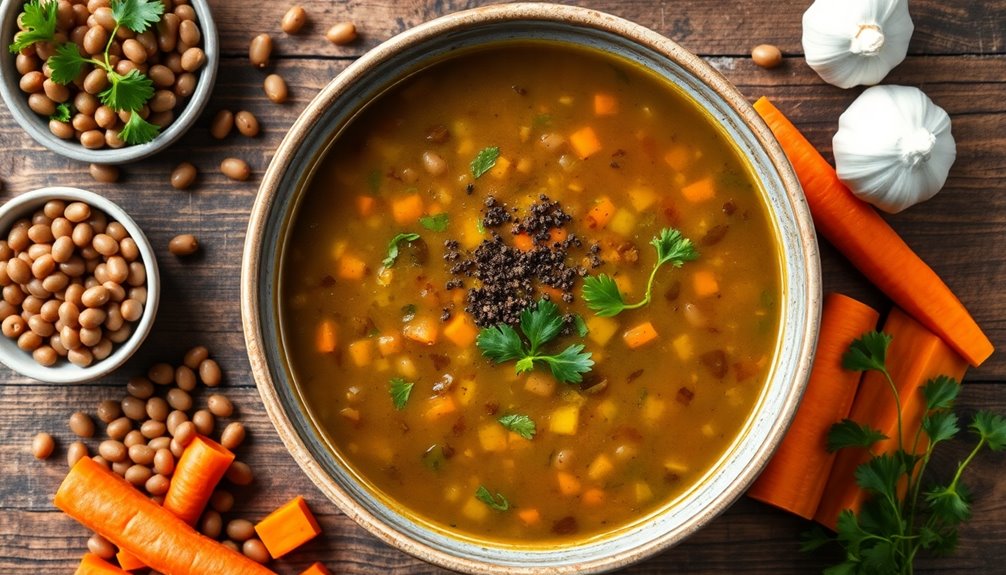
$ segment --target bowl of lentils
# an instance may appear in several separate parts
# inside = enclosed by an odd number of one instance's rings
[[[153,325],[159,301],[159,273],[153,250],[141,229],[118,205],[92,192],[68,187],[49,187],[19,195],[0,207],[0,333],[0,362],[23,375],[45,382],[68,383],[88,381],[104,376],[123,364],[140,346]]]
[[[219,59],[217,32],[206,0],[1,0],[0,5],[0,42],[9,52],[0,58],[0,92],[13,116],[36,142],[63,156],[90,163],[119,164],[151,156],[179,139],[195,122],[211,95]]]

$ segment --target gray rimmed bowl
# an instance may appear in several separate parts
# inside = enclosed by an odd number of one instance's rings
[[[736,500],[759,473],[783,437],[806,386],[816,344],[821,300],[819,260],[814,230],[802,190],[782,150],[762,120],[734,86],[702,60],[666,38],[637,24],[593,10],[548,4],[510,4],[460,12],[423,24],[378,46],[339,75],[307,107],[282,142],[265,175],[249,223],[242,265],[242,318],[252,370],[268,413],[295,460],[326,496],[371,533],[399,549],[440,566],[471,573],[593,573],[618,568],[643,559],[676,544],[712,520]],[[280,338],[276,285],[288,230],[303,191],[332,141],[359,111],[388,88],[454,51],[522,39],[551,41],[600,50],[651,69],[696,102],[733,141],[760,182],[780,251],[783,287],[781,326],[768,382],[754,410],[725,454],[690,491],[644,518],[601,537],[544,548],[478,541],[438,528],[385,501],[357,479],[314,422],[293,381]]]
[[[15,57],[7,48],[18,30],[17,19],[22,10],[25,0],[1,0],[0,6],[0,94],[16,122],[39,144],[60,155],[84,162],[102,164],[121,164],[136,161],[156,154],[179,140],[195,123],[209,101],[215,82],[220,57],[218,35],[209,3],[205,0],[190,0],[198,18],[206,62],[199,72],[196,89],[172,123],[150,142],[138,145],[128,145],[118,149],[105,148],[94,150],[86,148],[74,139],[62,140],[53,135],[48,128],[48,119],[38,115],[28,107],[28,95],[20,90],[19,83],[21,76],[15,67]]]

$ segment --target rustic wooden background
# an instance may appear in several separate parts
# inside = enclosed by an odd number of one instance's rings
[[[86,166],[54,155],[34,143],[15,124],[6,109],[0,111],[0,174],[4,198],[47,185],[74,185],[95,190],[126,207],[156,246],[164,285],[161,308],[153,334],[136,357],[112,378],[87,385],[55,386],[29,380],[0,368],[0,574],[71,573],[85,546],[86,531],[54,509],[50,501],[65,470],[65,446],[72,440],[65,422],[70,412],[122,394],[125,380],[158,360],[178,361],[186,348],[197,343],[208,345],[225,370],[228,389],[252,438],[239,454],[259,472],[237,511],[257,520],[295,494],[305,494],[324,526],[324,535],[276,566],[281,573],[295,573],[314,560],[322,560],[337,573],[438,573],[443,572],[385,545],[347,519],[310,484],[280,443],[258,400],[244,351],[238,304],[240,255],[246,223],[259,180],[288,126],[323,85],[369,48],[403,30],[443,14],[483,3],[446,0],[300,0],[312,22],[298,37],[282,35],[278,23],[290,2],[215,0],[213,4],[224,55],[213,100],[199,124],[184,139],[160,157],[125,167],[120,183],[101,186],[90,179]],[[945,190],[931,201],[890,219],[896,230],[941,274],[1000,348],[1000,353],[968,375],[960,406],[967,414],[984,407],[1006,412],[1006,297],[1006,137],[1006,0],[912,0],[911,9],[916,28],[908,59],[889,75],[886,82],[919,86],[951,114],[959,155]],[[801,14],[810,1],[786,2],[775,0],[601,0],[584,4],[637,21],[683,44],[715,65],[751,99],[768,94],[802,129],[827,154],[839,114],[859,94],[825,85],[801,59]],[[629,573],[808,573],[818,571],[836,557],[798,553],[798,536],[809,524],[745,498],[684,544],[625,571]],[[953,558],[919,560],[918,572],[1006,573],[1006,457],[983,455],[967,479],[975,495],[974,517],[962,531],[959,551]],[[292,100],[281,106],[266,101],[261,88],[265,72],[250,67],[247,58],[248,41],[261,31],[272,34],[277,46],[272,70],[286,77]],[[821,246],[825,286],[885,308],[890,304],[828,245]],[[252,110],[261,121],[264,133],[254,140],[235,135],[221,142],[208,135],[209,118],[220,108]],[[777,44],[787,57],[782,68],[768,71],[754,67],[746,55],[758,43]],[[202,170],[196,187],[181,193],[168,186],[168,173],[181,160],[191,160]],[[200,256],[182,261],[167,253],[168,240],[177,233],[196,233],[204,247]],[[362,37],[350,47],[335,47],[322,38],[328,25],[343,20],[354,20]],[[62,447],[48,462],[36,462],[27,450],[32,436],[42,430],[53,432]],[[228,181],[218,171],[220,160],[231,155],[248,160],[255,174],[246,184]],[[941,454],[934,468],[947,472],[964,453],[965,442],[956,442]]]

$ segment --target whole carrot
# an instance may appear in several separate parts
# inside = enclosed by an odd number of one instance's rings
[[[189,525],[169,511],[152,501],[111,471],[86,456],[74,465],[60,486],[54,499],[55,505],[82,524],[136,557],[145,564],[160,572],[172,575],[276,575],[273,571],[197,532]]]
[[[163,503],[164,508],[173,513],[188,524],[193,525],[198,521],[217,484],[224,475],[235,458],[234,454],[214,441],[202,436],[196,436],[185,449],[177,464]]]

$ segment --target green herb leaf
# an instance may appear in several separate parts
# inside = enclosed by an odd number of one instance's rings
[[[506,511],[510,509],[510,505],[506,497],[499,493],[493,495],[484,485],[480,485],[475,492],[475,497],[480,501],[484,503],[491,508],[497,511]]]
[[[494,146],[482,149],[470,163],[471,174],[477,179],[493,168],[500,154],[499,147]]]
[[[154,95],[153,80],[134,69],[124,76],[114,71],[108,71],[108,78],[111,84],[108,88],[99,94],[99,99],[106,105],[116,111],[131,111],[138,110]]]
[[[976,413],[970,427],[980,438],[986,442],[991,450],[996,451],[1001,451],[1006,444],[1006,417],[983,410]]]
[[[932,513],[938,516],[947,523],[960,523],[969,519],[971,514],[970,495],[963,485],[959,484],[955,486],[948,486],[934,487],[925,493],[925,499]]]
[[[896,486],[900,476],[905,472],[900,460],[888,454],[881,454],[862,464],[854,471],[857,484],[864,489],[880,495],[893,501],[897,497]]]
[[[476,221],[476,228],[478,232],[481,236],[485,234],[485,227],[483,222],[481,218],[477,218]]]
[[[55,113],[50,116],[50,120],[66,123],[71,121],[72,115],[72,110],[70,104],[64,102],[57,105]]]
[[[826,568],[822,571],[822,575],[858,575],[861,563],[853,560],[849,560],[842,563]]]
[[[390,380],[389,385],[389,392],[396,410],[402,410],[409,400],[414,384],[399,377],[395,377]]]
[[[819,526],[815,526],[810,529],[801,533],[800,538],[801,543],[800,548],[800,552],[808,552],[813,551],[835,541],[824,529]]]
[[[588,335],[590,331],[583,317],[579,314],[574,314],[573,319],[574,327],[579,337],[584,337]]]
[[[932,445],[951,439],[960,431],[958,425],[958,418],[953,412],[947,411],[939,411],[924,416],[922,422],[922,427],[929,438]]]
[[[139,113],[134,111],[120,132],[120,138],[129,144],[136,145],[146,143],[151,141],[158,135],[160,128],[142,118]]]
[[[866,333],[851,343],[848,351],[842,356],[842,367],[851,371],[867,371],[872,370],[886,372],[886,356],[892,337],[884,332],[871,331]]]
[[[960,386],[956,380],[948,376],[940,375],[932,379],[928,380],[923,388],[923,392],[926,402],[926,411],[942,409],[948,409],[952,407],[960,391]]]
[[[444,232],[447,228],[449,224],[449,217],[447,213],[442,213],[429,216],[422,216],[419,221],[422,226],[427,229],[436,232]]]
[[[83,67],[92,62],[80,55],[76,44],[69,42],[59,45],[55,52],[47,61],[52,73],[51,77],[52,81],[58,84],[65,85],[70,84],[81,74]]]
[[[407,322],[411,321],[415,318],[417,310],[416,306],[413,304],[407,304],[401,308],[402,317],[401,318],[403,322]]]
[[[829,452],[833,452],[845,448],[852,447],[869,448],[877,442],[888,438],[882,432],[869,426],[861,424],[850,419],[846,419],[833,425],[828,432],[826,445]]]
[[[523,342],[514,328],[506,324],[499,324],[481,330],[477,337],[476,342],[477,347],[481,349],[483,354],[495,363],[500,363],[521,358],[526,355]]]
[[[554,356],[539,356],[535,358],[547,363],[554,377],[561,382],[578,383],[582,382],[582,374],[590,372],[595,362],[591,358],[591,353],[582,351],[586,347],[582,344],[571,344],[559,354]]]
[[[55,32],[58,16],[58,3],[54,0],[31,0],[24,5],[20,20],[25,29],[17,33],[9,47],[10,53],[17,53],[37,42],[43,42],[52,40]]]
[[[164,4],[159,0],[112,0],[110,6],[112,10],[113,16],[118,24],[138,34],[146,31],[150,26],[155,24],[160,20],[164,10]]]
[[[626,310],[640,308],[650,303],[656,274],[660,267],[667,264],[679,269],[685,262],[696,260],[699,256],[691,241],[674,228],[664,228],[650,241],[657,253],[657,260],[649,277],[645,294],[642,300],[633,304],[626,304],[622,297],[615,280],[606,274],[585,278],[583,286],[583,298],[587,306],[599,316],[606,317],[614,316]]]
[[[540,299],[536,306],[527,308],[522,311],[520,318],[520,328],[530,342],[529,354],[533,355],[537,353],[541,346],[555,338],[563,328],[564,321],[557,305],[548,300]]]
[[[521,414],[509,414],[498,418],[498,422],[505,428],[516,433],[525,439],[533,439],[536,433],[536,426],[533,420],[529,416]]]
[[[394,264],[399,254],[399,242],[411,242],[419,239],[420,235],[416,233],[400,233],[392,238],[388,245],[386,257],[382,261],[382,265],[386,268],[391,268]]]
[[[875,541],[871,545],[864,547],[861,553],[862,561],[862,569],[868,573],[893,573],[897,571],[896,548],[890,541]]]

